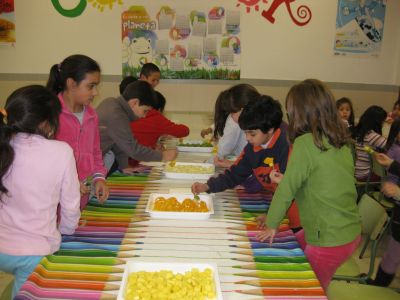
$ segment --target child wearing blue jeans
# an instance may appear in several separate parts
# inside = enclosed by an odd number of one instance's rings
[[[36,85],[21,88],[12,93],[6,102],[6,106],[0,113],[0,270],[14,274],[15,278],[13,289],[13,297],[42,258],[57,251],[61,242],[61,234],[72,234],[77,226],[80,215],[80,189],[73,151],[66,143],[54,140],[54,135],[58,128],[59,116],[61,112],[61,105],[56,95],[52,93],[44,87]],[[60,203],[60,221],[57,225],[57,207]]]

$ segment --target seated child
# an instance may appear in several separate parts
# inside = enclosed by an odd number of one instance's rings
[[[355,117],[354,116],[354,112],[351,100],[348,98],[344,97],[339,99],[336,102],[336,106],[340,117],[346,124],[349,128],[351,132],[354,126],[354,121]]]
[[[367,152],[364,147],[367,146],[375,150],[384,149],[387,139],[382,134],[382,127],[387,115],[386,111],[380,106],[372,105],[362,115],[358,123],[354,128],[353,134],[356,141],[356,152],[355,173],[355,177],[360,181],[366,181],[370,175],[371,169],[369,157]],[[372,180],[379,180],[376,175],[372,174]]]
[[[220,192],[234,187],[243,183],[249,176],[253,174],[261,185],[267,190],[274,191],[276,187],[276,183],[271,182],[269,175],[272,170],[277,170],[280,172],[285,172],[288,159],[290,146],[285,133],[281,127],[283,114],[280,103],[269,96],[261,95],[258,101],[249,102],[244,108],[239,118],[239,124],[241,129],[245,132],[248,143],[238,159],[225,173],[210,179],[205,183],[199,183],[197,182],[192,185],[192,192],[196,194],[203,192],[207,192],[211,193]],[[300,227],[296,212],[294,219],[289,219],[291,227]],[[294,205],[292,209],[297,209]]]

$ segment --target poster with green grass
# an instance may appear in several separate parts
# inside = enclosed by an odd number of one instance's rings
[[[140,5],[130,6],[122,13],[122,76],[138,76],[143,65],[150,62],[155,64],[161,69],[161,77],[167,79],[205,79],[236,80],[240,79],[240,56],[241,52],[240,29],[240,11],[219,6],[211,7],[199,3],[199,8],[162,6],[158,7]]]

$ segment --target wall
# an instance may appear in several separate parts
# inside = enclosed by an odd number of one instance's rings
[[[397,75],[393,63],[399,52],[398,46],[400,23],[398,16],[400,9],[400,0],[387,0],[385,28],[382,50],[379,57],[366,59],[333,56],[333,47],[337,4],[337,0],[295,0],[292,5],[294,12],[300,4],[308,5],[313,13],[311,21],[307,26],[301,27],[295,25],[291,20],[284,4],[279,7],[275,14],[276,21],[273,25],[254,10],[247,14],[243,6],[236,8],[236,0],[223,0],[210,2],[210,7],[219,4],[227,9],[240,9],[242,13],[241,24],[241,36],[243,49],[241,57],[242,63],[242,78],[285,80],[300,80],[307,77],[319,78],[326,81],[377,84],[396,84]],[[59,62],[66,56],[75,53],[88,54],[100,62],[105,75],[121,75],[121,43],[120,38],[121,12],[131,5],[147,4],[151,2],[142,0],[124,0],[124,6],[114,4],[112,11],[106,7],[102,13],[89,5],[80,17],[74,18],[63,17],[53,8],[51,1],[35,0],[15,0],[17,42],[15,47],[0,47],[0,73],[37,74],[46,74],[52,64]],[[167,3],[173,6],[196,8],[196,0],[179,1],[175,0],[168,1],[152,0],[151,5],[158,6]],[[62,0],[61,3],[66,7],[74,5],[79,0]],[[269,6],[260,1],[260,10]]]
[[[292,4],[295,10],[300,4],[308,5],[314,13],[311,22],[305,27],[294,26],[283,4],[275,13],[276,22],[272,25],[253,10],[247,15],[242,5],[241,34],[243,48],[242,57],[242,82],[252,83],[261,91],[283,101],[288,90],[295,81],[311,77],[327,81],[331,86],[336,97],[346,96],[352,98],[358,117],[370,104],[378,104],[389,110],[397,96],[397,92],[400,79],[400,0],[388,0],[384,36],[381,52],[379,58],[366,58],[334,57],[333,52],[333,41],[334,37],[337,0],[298,0]],[[103,77],[99,95],[94,105],[103,99],[117,94],[121,71],[120,14],[130,4],[141,4],[151,2],[140,0],[124,0],[125,7],[115,5],[111,11],[107,8],[101,13],[89,4],[82,16],[72,19],[66,18],[57,13],[49,1],[37,0],[15,0],[16,15],[17,41],[15,47],[0,47],[0,107],[2,107],[7,96],[15,89],[26,84],[37,83],[44,84],[51,65],[74,53],[82,53],[91,56],[100,63],[103,71]],[[238,82],[227,81],[163,80],[158,89],[166,96],[168,103],[166,109],[172,118],[190,123],[193,128],[205,126],[210,123],[215,100],[220,91]],[[152,5],[166,4],[194,6],[197,0],[175,1],[151,0]],[[213,5],[221,4],[231,9],[236,7],[237,0],[209,1]],[[76,5],[78,0],[60,0],[65,7]]]

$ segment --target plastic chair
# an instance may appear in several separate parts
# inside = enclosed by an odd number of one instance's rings
[[[400,294],[390,288],[386,288],[374,286],[366,285],[362,284],[348,283],[341,281],[332,281],[327,290],[327,295],[329,300],[375,300],[379,299],[386,300],[400,300]]]
[[[385,168],[379,165],[376,160],[374,156],[368,153],[369,163],[371,167],[367,178],[366,181],[360,181],[356,180],[356,183],[357,191],[360,192],[359,195],[367,193],[370,193],[379,188],[382,182],[382,181],[386,176],[386,172]],[[379,181],[372,181],[372,177],[374,173],[375,174],[381,178]],[[354,163],[356,160],[356,152],[354,149],[354,159],[355,157]],[[362,147],[356,146],[356,148],[360,148]]]
[[[370,242],[371,244],[371,253],[368,273],[366,274],[361,273],[358,265],[355,259],[351,257],[344,263],[340,266],[333,277],[333,279],[351,281],[357,281],[361,283],[366,283],[367,279],[371,278],[374,271],[377,248],[379,242],[389,223],[389,218],[385,209],[374,199],[367,194],[364,194],[361,198],[358,206],[362,224],[362,233],[365,237],[365,241],[361,251],[362,255]]]
[[[14,276],[8,273],[0,272],[0,300],[10,300],[12,296],[12,291],[14,280]]]

